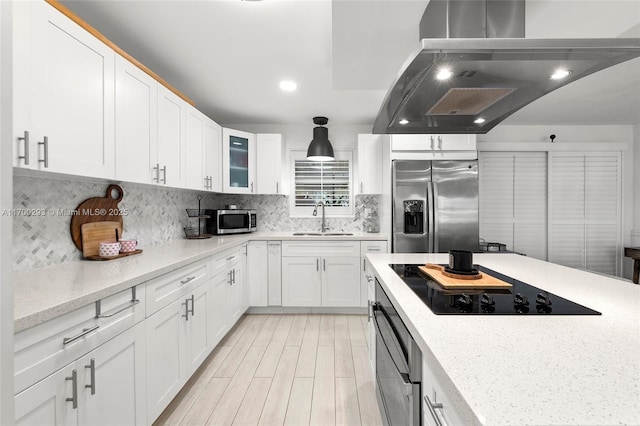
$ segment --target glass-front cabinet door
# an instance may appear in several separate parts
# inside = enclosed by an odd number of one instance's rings
[[[224,128],[223,133],[223,192],[228,193],[248,194],[255,193],[255,135],[250,133]]]

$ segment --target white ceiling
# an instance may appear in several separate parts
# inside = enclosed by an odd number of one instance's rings
[[[372,125],[387,90],[410,53],[418,48],[418,25],[428,0],[274,0],[252,1],[230,0],[171,1],[163,0],[62,0],[67,6],[121,47],[191,98],[199,109],[223,125],[252,124],[312,124],[311,117],[325,114],[332,123]],[[640,124],[640,60],[633,60],[575,82],[534,102],[509,118],[506,124]],[[527,37],[543,38],[564,37],[640,37],[640,0],[530,0],[527,4]],[[281,79],[292,79],[298,83],[298,91],[291,93],[282,92],[277,85]]]

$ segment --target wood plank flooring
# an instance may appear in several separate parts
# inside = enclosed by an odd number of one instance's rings
[[[368,328],[367,317],[362,315],[245,315],[223,340],[153,425],[317,425],[321,426],[340,425],[352,425],[375,426],[382,425],[376,398],[368,355]]]

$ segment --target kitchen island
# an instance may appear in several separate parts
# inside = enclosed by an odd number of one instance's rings
[[[435,315],[388,265],[392,263],[448,263],[447,254],[368,254],[374,274],[422,351],[423,363],[429,366],[457,416],[464,424],[503,425],[640,425],[640,287],[627,281],[577,270],[513,254],[474,254],[474,263],[494,270],[603,313],[593,316],[580,315],[532,316],[506,315]]]

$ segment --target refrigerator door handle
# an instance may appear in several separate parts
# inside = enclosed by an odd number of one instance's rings
[[[427,208],[424,216],[425,224],[425,228],[428,234],[428,251],[431,253],[436,252],[434,246],[434,242],[436,241],[433,224],[434,224],[435,211],[433,201],[434,200],[433,193],[433,183],[428,181],[427,186]]]
[[[439,249],[438,234],[439,230],[438,229],[438,216],[437,218],[438,207],[437,203],[438,197],[438,188],[437,183],[433,182],[432,202],[433,220],[433,251],[435,253],[439,253]]]

